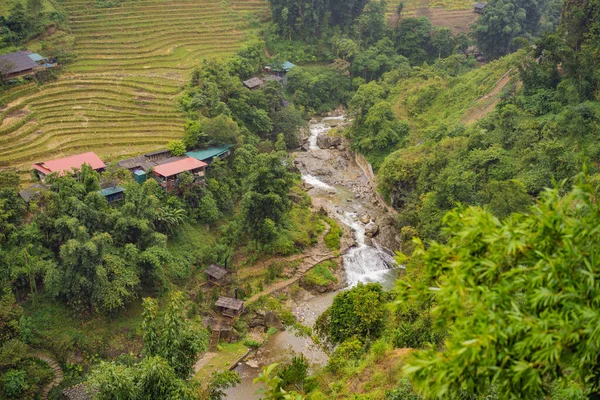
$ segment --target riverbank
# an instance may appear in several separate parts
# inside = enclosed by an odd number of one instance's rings
[[[378,282],[388,289],[393,287],[397,274],[392,253],[399,245],[393,215],[385,208],[373,189],[372,180],[357,163],[353,153],[343,139],[333,146],[320,148],[317,137],[344,123],[343,115],[310,121],[310,135],[303,147],[306,151],[293,153],[295,166],[301,171],[305,189],[310,196],[315,209],[336,220],[344,229],[341,251],[340,287],[350,287],[362,282]],[[261,348],[247,357],[235,370],[241,375],[242,383],[226,391],[229,399],[259,399],[253,382],[263,367],[273,363],[289,361],[293,355],[303,353],[314,370],[323,366],[328,362],[328,355],[308,336],[299,335],[292,327],[270,336]],[[332,303],[337,291],[319,294],[309,292],[299,287],[286,285],[276,291],[285,299],[285,306],[292,311],[297,321],[305,326],[312,327],[317,319]]]

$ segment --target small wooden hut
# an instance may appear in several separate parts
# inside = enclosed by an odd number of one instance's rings
[[[221,267],[215,264],[212,264],[203,271],[208,277],[209,282],[216,284],[222,284],[225,282],[228,271]]]
[[[221,314],[225,316],[234,318],[240,315],[244,308],[244,301],[237,299],[226,297],[220,297],[215,304],[216,308]]]

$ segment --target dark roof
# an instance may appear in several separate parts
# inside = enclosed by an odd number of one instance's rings
[[[247,87],[251,89],[261,86],[264,83],[262,79],[257,77],[255,77],[250,79],[242,82]]]
[[[2,55],[0,55],[0,70],[5,74],[11,74],[18,73],[36,68],[37,66],[36,62],[32,60],[29,56],[29,54],[23,51]]]
[[[215,306],[220,307],[237,311],[239,311],[243,308],[244,304],[245,303],[241,300],[225,297],[221,297],[216,301]]]
[[[49,190],[47,188],[47,187],[40,183],[36,183],[23,190],[19,191],[19,195],[28,203],[32,201],[37,198],[40,194],[41,192]]]
[[[100,190],[98,193],[105,197],[119,193],[121,193],[125,192],[125,188],[118,186],[112,186]]]
[[[144,155],[140,155],[135,157],[119,161],[117,164],[121,167],[127,169],[141,169],[145,170],[152,166],[154,166],[149,163]]]
[[[163,149],[148,153],[143,155],[146,157],[150,157],[158,155],[164,155],[169,154],[170,156],[171,151],[167,149]]]
[[[204,272],[208,275],[218,280],[222,279],[228,272],[224,269],[214,264],[213,264],[206,268]]]
[[[474,8],[478,9],[482,9],[486,7],[488,5],[486,4],[481,2],[477,2],[474,6]]]

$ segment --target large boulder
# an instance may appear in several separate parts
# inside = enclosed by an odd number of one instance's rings
[[[371,220],[371,218],[369,214],[365,213],[366,214],[362,214],[359,219],[361,223],[367,225]]]
[[[275,313],[274,313],[270,311],[265,314],[264,321],[266,327],[269,328],[275,328],[279,330],[284,330],[284,326],[283,325]]]
[[[367,224],[365,228],[365,232],[366,236],[371,237],[372,237],[376,236],[379,231],[379,226],[373,222],[371,222]]]
[[[328,149],[330,146],[330,139],[327,132],[321,132],[317,137],[317,144],[320,149]]]
[[[329,147],[336,147],[341,145],[342,143],[342,137],[340,136],[329,136]]]

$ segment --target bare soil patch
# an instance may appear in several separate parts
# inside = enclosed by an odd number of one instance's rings
[[[23,109],[19,110],[16,110],[6,115],[2,121],[0,128],[4,128],[10,126],[14,122],[18,122],[18,120],[22,119],[22,117],[26,116],[30,113],[29,110]]]

